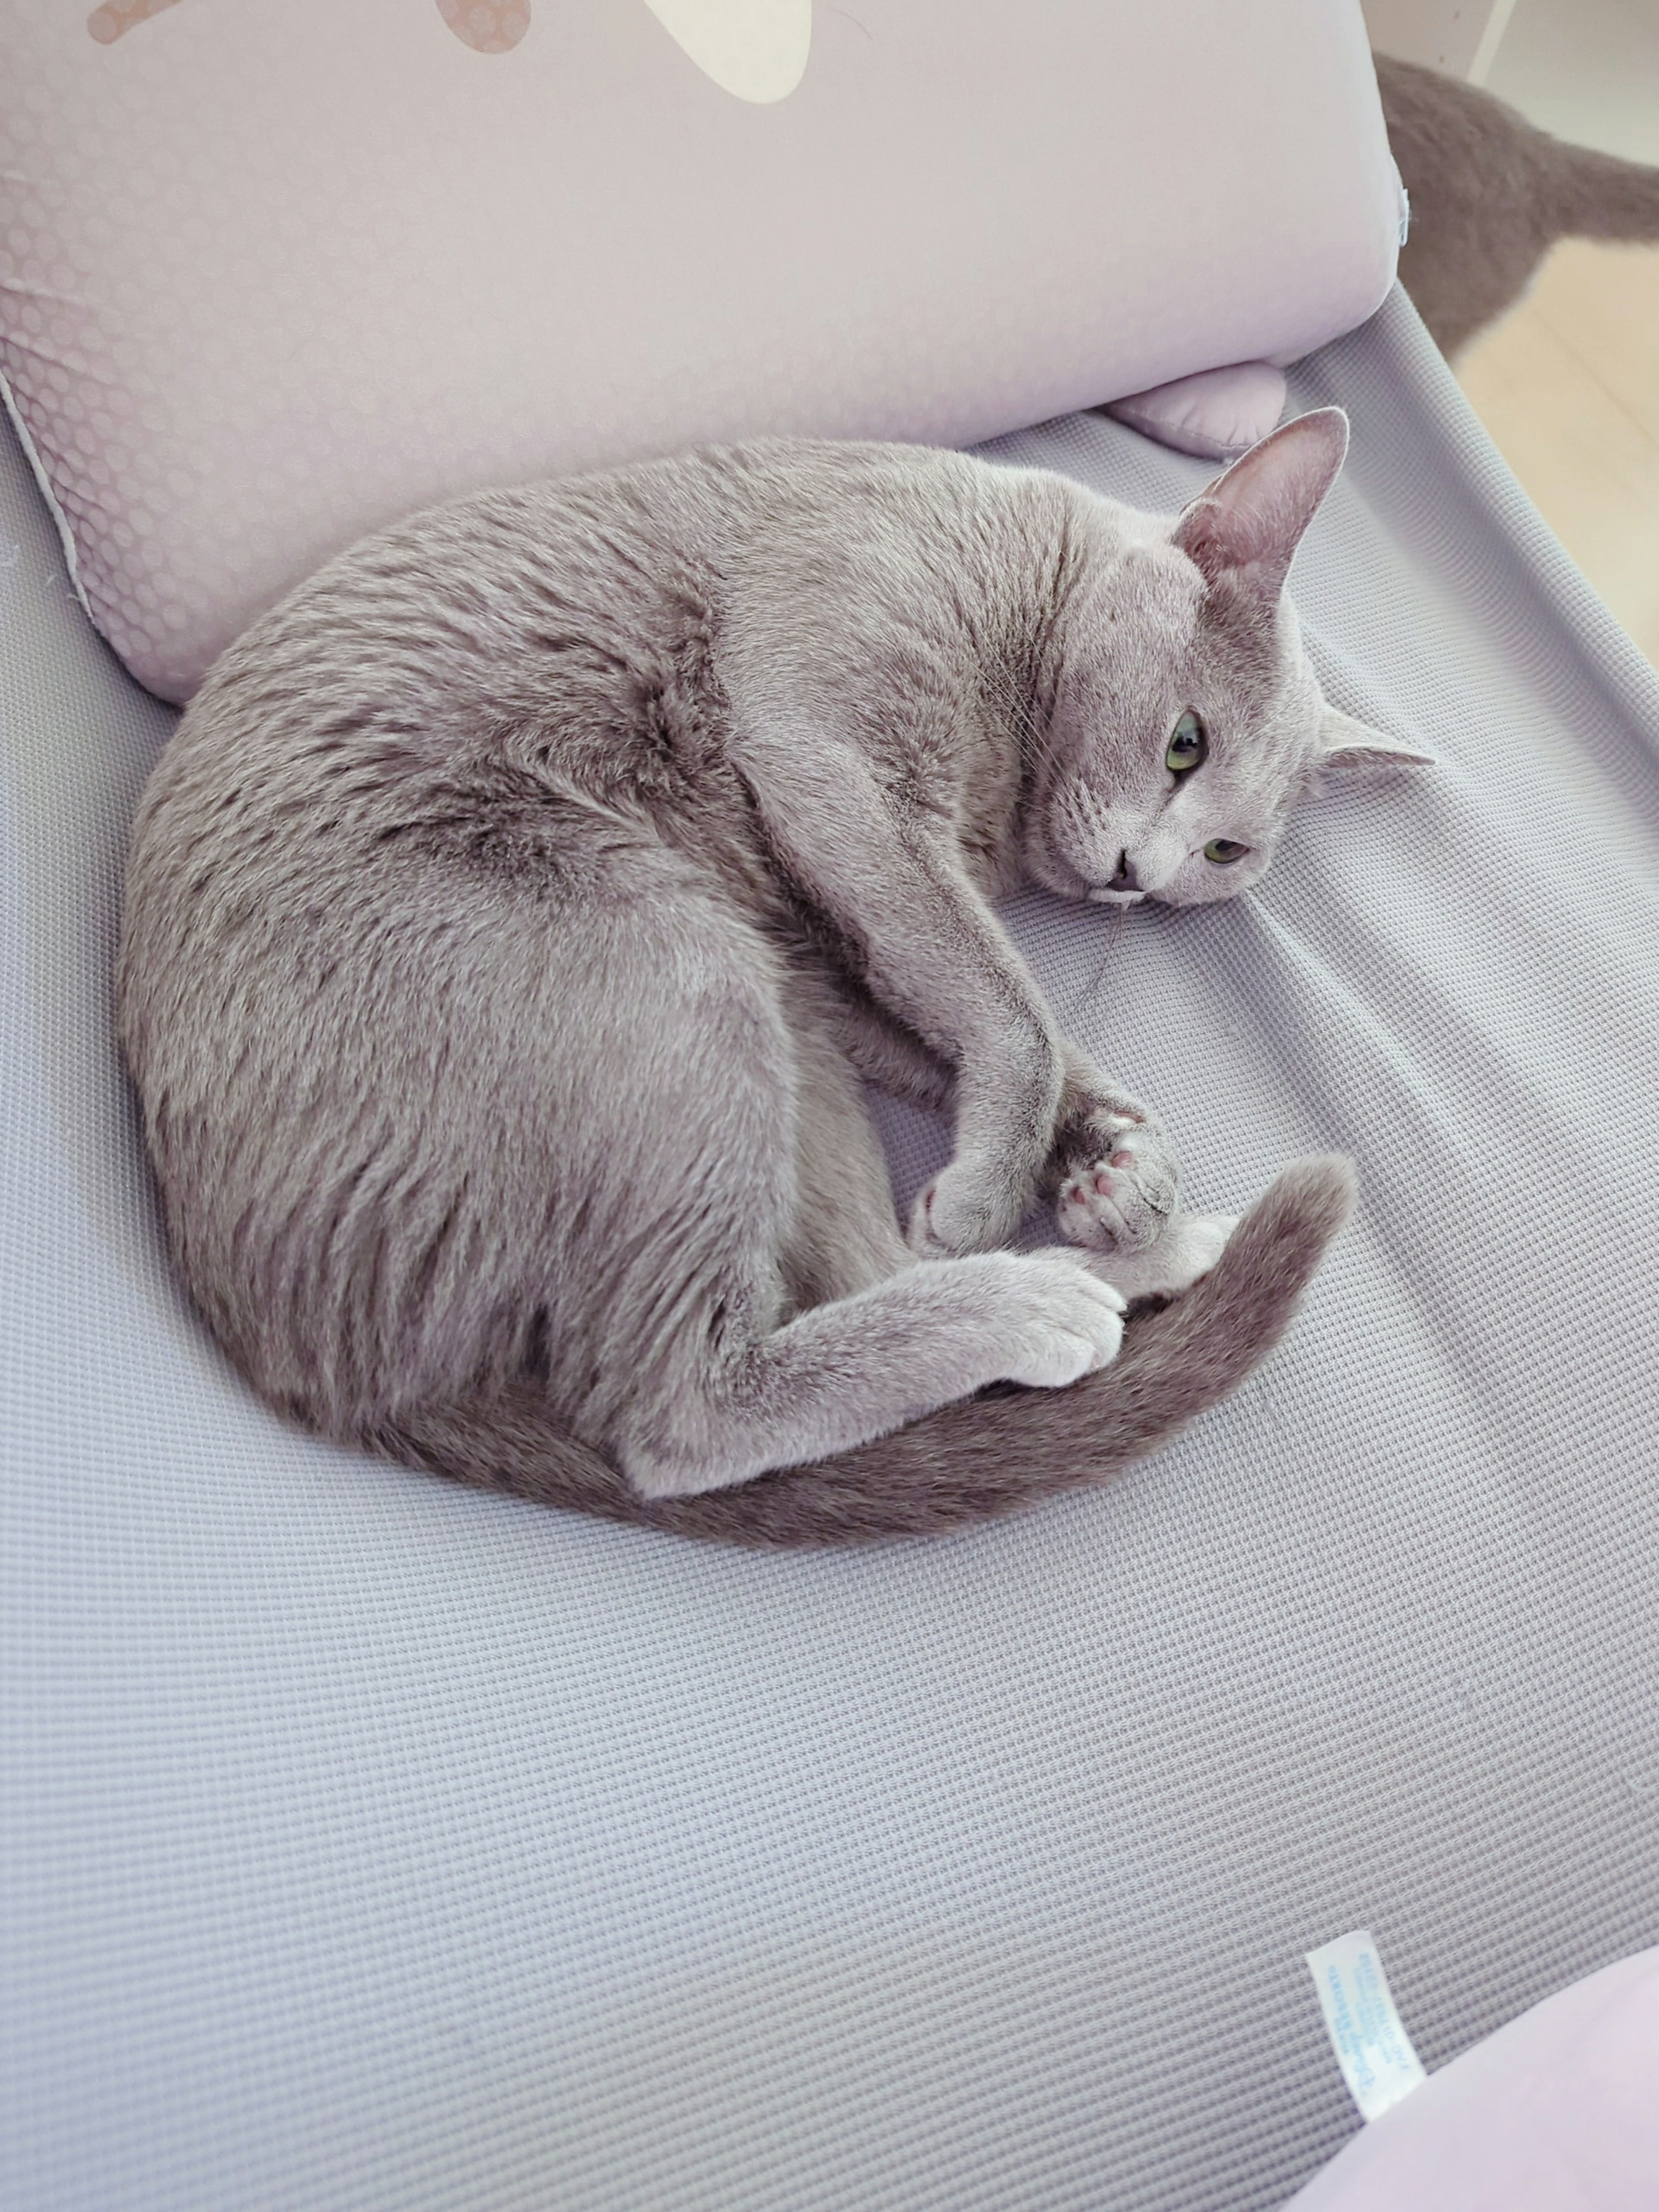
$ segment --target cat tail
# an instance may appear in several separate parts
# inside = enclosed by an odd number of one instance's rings
[[[820,1545],[939,1533],[1070,1488],[1096,1486],[1162,1443],[1239,1385],[1282,1336],[1317,1265],[1352,1207],[1353,1170],[1345,1158],[1317,1156],[1291,1164],[1238,1225],[1212,1273],[1179,1299],[1129,1322],[1117,1360],[1067,1388],[1049,1391],[1006,1385],[945,1407],[901,1431],[822,1462],[799,1466],[697,1497],[653,1500],[640,1496],[602,1456],[550,1427],[530,1390],[477,1404],[422,1411],[369,1440],[391,1456],[480,1486],[704,1540],[762,1548]]]
[[[1556,212],[1560,234],[1610,240],[1659,241],[1659,169],[1590,149],[1558,143],[1556,147],[1559,198]]]

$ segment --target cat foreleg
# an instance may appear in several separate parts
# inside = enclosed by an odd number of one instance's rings
[[[1011,1240],[1052,1152],[1066,1067],[1058,1028],[1029,969],[967,875],[950,825],[880,786],[858,747],[823,733],[781,745],[771,726],[745,732],[737,747],[740,764],[760,804],[772,842],[794,879],[860,956],[860,979],[872,997],[955,1073],[956,1156],[921,1196],[909,1224],[910,1248],[930,1259],[989,1250]]]
[[[860,1077],[884,1093],[925,1111],[947,1111],[954,1096],[955,1082],[951,1069],[911,1030],[868,997],[858,1003],[844,997],[836,1010],[836,1039]]]

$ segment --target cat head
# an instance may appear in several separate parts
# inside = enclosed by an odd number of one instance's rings
[[[1322,773],[1426,759],[1328,706],[1304,652],[1284,585],[1295,549],[1339,471],[1348,442],[1346,416],[1332,407],[1295,419],[1240,457],[1173,521],[1132,517],[1126,544],[1121,508],[1112,508],[1066,604],[1048,685],[1047,724],[1032,740],[1023,827],[1026,866],[1034,879],[1065,896],[1124,906],[1148,898],[1178,906],[1233,896],[1266,872],[1294,796]]]

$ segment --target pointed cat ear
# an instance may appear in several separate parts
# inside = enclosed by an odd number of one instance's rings
[[[1348,420],[1341,410],[1331,406],[1294,419],[1253,447],[1215,480],[1180,516],[1171,541],[1191,558],[1211,585],[1234,573],[1267,596],[1277,598],[1297,544],[1341,467],[1348,441]]]
[[[1321,751],[1316,764],[1319,771],[1346,772],[1355,770],[1435,765],[1434,757],[1407,746],[1328,704],[1321,721]]]

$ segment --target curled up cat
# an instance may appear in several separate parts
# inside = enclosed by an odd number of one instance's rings
[[[1333,409],[1296,420],[1240,459],[1176,520],[1144,516],[1060,477],[927,449],[780,441],[462,500],[358,544],[297,590],[221,658],[183,718],[145,793],[132,839],[118,977],[119,1020],[181,1276],[225,1352],[270,1405],[322,1434],[474,1483],[687,1534],[754,1545],[818,1542],[939,1529],[1109,1474],[1232,1389],[1275,1342],[1350,1201],[1346,1162],[1298,1163],[1239,1225],[1179,1215],[1174,1154],[1153,1114],[1064,1036],[991,903],[1027,881],[1097,905],[1221,899],[1261,878],[1294,796],[1318,772],[1398,752],[1324,703],[1283,588],[1292,551],[1341,465],[1346,422]],[[864,1082],[954,1115],[955,1153],[900,1228]],[[1004,1249],[1036,1198],[1054,1205],[1065,1244],[1034,1253]]]

